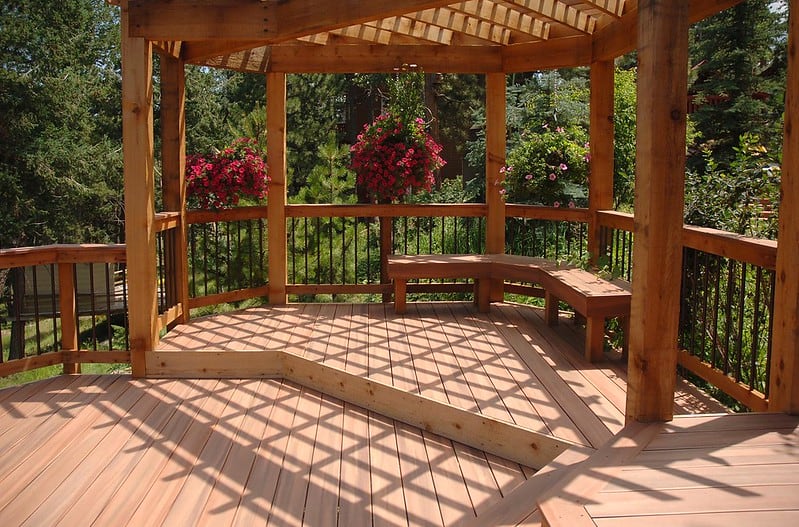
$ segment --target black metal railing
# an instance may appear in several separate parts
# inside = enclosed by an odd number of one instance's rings
[[[75,321],[79,350],[94,351],[129,350],[127,291],[125,265],[105,262],[90,263],[60,264],[50,263],[0,269],[0,362],[6,362],[45,354],[62,350],[62,335],[65,330],[62,326],[61,309],[61,287],[59,281],[59,266],[69,265],[74,283]]]
[[[755,265],[685,247],[683,259],[680,323],[680,346],[698,359],[751,390],[758,391],[768,398],[775,282],[775,271]]]
[[[256,218],[236,220],[223,219],[189,224],[187,245],[188,257],[188,286],[190,298],[203,297],[262,286],[267,283],[267,255],[266,218]]]

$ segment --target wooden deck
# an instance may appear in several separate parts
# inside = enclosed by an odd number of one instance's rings
[[[199,319],[168,334],[157,357],[169,369],[175,357],[184,357],[196,369],[205,355],[217,361],[236,357],[265,378],[132,379],[126,376],[65,376],[0,391],[0,525],[302,525],[317,526],[406,525],[540,525],[544,517],[554,525],[579,525],[573,519],[601,525],[716,525],[712,512],[723,509],[726,524],[794,520],[799,501],[799,459],[797,420],[784,416],[685,416],[667,425],[623,425],[624,371],[613,363],[588,364],[580,354],[581,331],[565,321],[555,329],[545,326],[540,309],[502,303],[483,315],[468,303],[410,304],[405,316],[394,315],[391,306],[338,304],[263,307]],[[412,406],[423,415],[400,420],[369,408],[384,394],[403,394],[475,416],[496,435],[515,439],[526,431],[559,438],[572,446],[536,467],[518,461],[526,454],[499,456],[497,444],[485,439],[486,450],[457,439],[472,433],[468,423],[447,429],[430,406]],[[343,373],[369,382],[361,406],[286,378],[268,378],[272,369],[253,361],[277,352],[317,365],[328,365],[329,382],[310,377],[309,384],[337,387]],[[722,407],[688,385],[681,385],[675,409],[680,413],[719,411]],[[279,367],[300,367],[305,363],[288,361]],[[202,376],[217,375],[216,366]]]

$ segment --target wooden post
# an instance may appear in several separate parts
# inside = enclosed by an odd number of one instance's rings
[[[486,254],[505,254],[505,205],[504,196],[502,192],[504,179],[502,170],[506,162],[506,80],[504,73],[487,73],[486,78],[486,201],[488,209],[486,223]],[[496,280],[491,283],[490,301],[502,301],[504,297],[503,280]]]
[[[145,376],[145,354],[155,349],[158,339],[157,311],[156,242],[154,227],[153,97],[152,44],[144,39],[128,37],[128,2],[123,0],[121,14],[122,75],[122,100],[125,213],[129,322],[132,374],[137,377]]]
[[[782,164],[781,195],[776,270],[776,281],[772,355],[769,394],[769,410],[799,414],[799,272],[796,267],[799,260],[799,49],[799,0],[790,0],[788,54],[785,106],[783,159]]]
[[[393,231],[393,217],[379,217],[380,243],[380,280],[381,284],[387,284],[391,282],[388,276],[387,268],[389,255],[393,254],[393,241],[392,237]],[[391,301],[391,293],[385,292],[382,295],[382,301],[386,303]]]
[[[287,169],[286,156],[286,75],[282,73],[270,73],[266,75],[267,87],[267,155],[270,177],[267,212],[268,222],[268,258],[269,302],[273,304],[285,304],[287,300],[286,286],[287,282],[287,256],[286,203],[287,199],[286,176]]]
[[[614,159],[614,81],[615,73],[613,61],[600,61],[591,64],[590,77],[590,154],[589,199],[590,223],[588,233],[588,249],[592,264],[596,265],[599,258],[604,255],[605,247],[602,248],[597,211],[613,209]]]
[[[189,317],[188,261],[186,211],[185,158],[185,71],[183,62],[170,56],[161,56],[161,117],[163,202],[165,210],[180,213],[179,227],[167,237],[167,241],[172,244],[172,251],[166,251],[167,302],[169,306],[177,305],[181,307],[176,323],[186,323]]]
[[[672,420],[677,358],[678,323],[680,304],[686,127],[688,43],[688,0],[641,0],[638,7],[638,67],[637,164],[634,208],[635,212],[633,271],[634,276],[632,301],[626,419],[646,422]]]
[[[59,303],[61,329],[61,351],[70,352],[77,351],[79,343],[78,332],[76,294],[74,274],[75,265],[71,263],[58,263]],[[81,366],[79,362],[70,361],[63,364],[63,374],[77,374],[81,372]]]

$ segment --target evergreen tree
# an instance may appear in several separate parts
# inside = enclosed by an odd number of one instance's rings
[[[61,2],[42,0],[8,0],[0,4],[0,204],[0,247],[64,242],[121,241],[122,225],[122,198],[120,81],[117,9],[100,0],[65,0]]]
[[[735,159],[740,137],[746,133],[754,133],[769,145],[779,140],[785,69],[784,53],[785,31],[784,1],[766,2],[759,0],[748,0],[692,26],[691,35],[692,82],[690,91],[697,109],[691,117],[698,133],[694,146],[697,150],[710,152],[716,162],[726,166]],[[694,156],[692,166],[701,161],[701,156]]]

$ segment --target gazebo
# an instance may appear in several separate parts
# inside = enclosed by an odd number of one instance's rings
[[[124,247],[57,246],[0,251],[1,268],[58,266],[60,297],[49,296],[62,331],[59,351],[0,364],[0,374],[62,362],[67,373],[79,373],[79,363],[131,361],[132,377],[70,376],[0,391],[2,465],[0,520],[20,524],[96,524],[443,525],[785,525],[799,519],[799,157],[798,0],[791,0],[779,235],[778,243],[683,225],[687,110],[688,26],[736,4],[741,0],[340,0],[118,0],[121,11],[123,141],[126,242]],[[384,268],[392,231],[380,228],[380,282],[303,284],[289,278],[294,219],[355,218],[395,218],[414,216],[476,218],[484,222],[482,253],[499,258],[506,253],[506,218],[517,217],[585,224],[587,252],[595,256],[606,249],[610,230],[634,237],[627,365],[591,364],[573,351],[581,330],[565,323],[553,329],[544,324],[560,314],[504,302],[504,292],[530,292],[533,288],[491,275],[489,314],[458,302],[417,303],[403,316],[384,304],[291,304],[291,293],[392,293]],[[484,74],[486,91],[486,203],[449,205],[296,205],[287,203],[286,125],[287,74],[390,72],[412,63],[427,72]],[[588,208],[572,210],[506,204],[496,183],[506,162],[506,74],[584,66],[590,67],[590,167]],[[220,212],[186,210],[185,159],[185,67],[189,64],[247,72],[265,77],[270,186],[267,205]],[[729,277],[756,268],[758,298],[774,294],[755,315],[753,334],[765,333],[758,320],[768,318],[768,356],[763,386],[741,380],[742,358],[731,372],[680,349],[681,301],[685,288],[684,255],[689,249],[742,265],[729,267]],[[191,225],[237,221],[261,221],[268,261],[259,280],[242,289],[190,294]],[[126,262],[124,293],[129,335],[127,351],[79,350],[74,265],[78,262]],[[638,60],[637,147],[634,216],[613,211],[614,60],[634,50]],[[153,55],[160,55],[162,210],[156,210]],[[735,415],[676,375],[680,364],[754,411]],[[192,320],[192,308],[259,297],[269,298],[263,306]],[[732,303],[745,292],[721,294],[716,284],[715,304]]]
[[[688,25],[739,2],[696,0],[691,2],[581,1],[476,1],[453,4],[445,1],[348,2],[344,3],[239,1],[198,2],[122,2],[125,185],[133,367],[136,375],[147,376],[145,357],[158,343],[152,112],[152,51],[162,55],[164,204],[170,210],[185,215],[183,172],[185,149],[183,65],[189,63],[265,74],[267,86],[267,129],[272,179],[269,202],[269,302],[286,303],[285,160],[285,74],[311,72],[392,72],[404,64],[417,64],[427,72],[473,72],[486,74],[486,178],[493,182],[505,162],[505,75],[514,72],[581,66],[591,66],[591,170],[589,196],[590,248],[598,248],[597,211],[613,208],[613,59],[637,49],[639,82],[635,228],[634,281],[630,343],[630,380],[627,415],[631,421],[670,420],[675,370],[683,222]],[[794,266],[796,243],[782,243],[778,255],[770,409],[793,412],[799,408],[799,363],[796,359],[799,330],[799,276]],[[780,240],[795,240],[799,235],[791,204],[797,191],[792,185],[797,164],[793,120],[798,118],[793,83],[795,64],[790,53],[786,102]],[[488,184],[486,253],[504,252],[504,205],[497,186]]]

